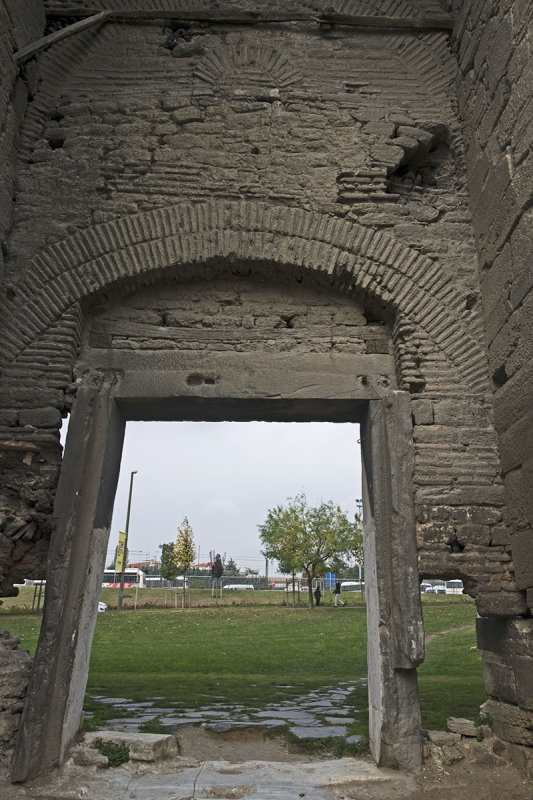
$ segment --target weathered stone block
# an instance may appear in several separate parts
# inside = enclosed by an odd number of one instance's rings
[[[72,759],[74,764],[85,767],[89,767],[106,768],[109,764],[108,758],[92,747],[84,746],[79,746],[72,752]]]
[[[483,587],[476,595],[476,602],[478,613],[484,617],[505,618],[510,618],[524,614],[527,610],[526,600],[524,594],[520,592],[516,592],[510,593],[496,590],[489,592]]]
[[[514,765],[526,779],[533,783],[533,748],[514,744],[508,742],[508,756]]]
[[[476,726],[473,721],[467,719],[454,717],[449,717],[447,720],[447,727],[450,732],[469,737],[477,737],[479,730]]]
[[[506,760],[500,757],[493,752],[485,742],[478,742],[471,739],[464,739],[460,745],[460,749],[468,759],[484,767],[492,768],[497,767],[503,767],[507,766]]]
[[[510,540],[516,579],[519,586],[524,589],[533,588],[533,531],[522,531],[517,533],[513,533]]]
[[[20,411],[19,421],[21,426],[28,425],[40,428],[60,428],[62,420],[60,411],[56,409],[46,408],[42,409],[24,409]]]
[[[505,546],[510,544],[510,533],[508,528],[501,526],[490,527],[491,543],[492,546]]]
[[[414,400],[411,404],[415,425],[428,425],[433,424],[434,419],[433,416],[433,405],[431,401],[427,400]]]
[[[514,744],[525,745],[529,747],[533,747],[533,711],[529,710],[525,710],[513,705],[495,700],[490,699],[486,705],[493,722],[493,730],[495,735]]]
[[[515,676],[510,667],[510,656],[499,656],[494,653],[485,651],[482,655],[483,678],[486,689],[489,695],[502,701],[513,704],[517,704],[517,694],[516,689]]]
[[[473,524],[466,524],[457,528],[456,537],[458,543],[464,546],[469,545],[477,545],[488,546],[491,541],[491,533],[490,529],[487,525]]]
[[[94,745],[94,740],[100,738],[105,742],[110,742],[126,745],[129,749],[131,760],[150,762],[172,757],[177,754],[177,744],[174,736],[163,734],[130,733],[105,730],[85,734],[84,741],[89,745]]]

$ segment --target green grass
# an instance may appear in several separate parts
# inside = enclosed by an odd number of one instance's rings
[[[473,623],[472,627],[437,637],[427,645],[426,661],[418,668],[419,692],[423,727],[430,729],[445,729],[447,716],[456,716],[476,719],[479,715],[479,706],[487,699],[481,675],[481,653],[475,647],[475,628]]]
[[[312,610],[254,606],[250,607],[215,607],[186,611],[166,610],[99,614],[93,643],[87,694],[129,698],[135,702],[156,697],[158,706],[178,709],[205,706],[211,702],[260,708],[271,702],[283,701],[310,691],[344,682],[357,681],[349,702],[360,712],[349,733],[367,734],[366,657],[366,617],[363,608],[333,610],[327,607]],[[426,633],[431,637],[426,649],[426,662],[418,669],[423,727],[444,728],[447,715],[475,718],[485,697],[482,681],[480,655],[475,648],[475,605],[466,597],[428,596],[423,603]],[[34,651],[41,621],[38,615],[9,615],[2,613],[0,623],[21,638],[22,646]],[[95,724],[117,716],[116,706],[103,704],[87,696],[86,709],[95,713]]]
[[[287,593],[279,590],[225,590],[222,598],[212,598],[210,589],[190,589],[190,602],[192,608],[214,607],[287,606]],[[133,609],[137,600],[137,608],[175,608],[177,594],[160,588],[147,588],[139,589],[136,596],[136,590],[125,588],[124,593],[124,608]],[[35,587],[20,587],[18,596],[3,598],[3,603],[0,609],[0,620],[2,614],[31,613]],[[102,588],[100,599],[108,605],[110,609],[116,609],[118,600],[118,588]],[[364,600],[359,592],[343,593],[343,600],[350,605],[363,607]],[[296,606],[305,607],[309,604],[307,591],[302,591],[299,596],[295,593]],[[332,606],[334,597],[332,591],[325,591],[322,596],[321,605]],[[177,598],[178,608],[182,607],[182,592],[178,590]],[[293,596],[290,591],[288,598],[288,605],[293,607]],[[189,593],[186,592],[186,608],[189,604]]]

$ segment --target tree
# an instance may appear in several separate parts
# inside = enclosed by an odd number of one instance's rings
[[[185,579],[186,573],[194,561],[196,553],[192,529],[186,516],[178,529],[178,533],[174,547],[174,562],[177,569],[183,571],[183,587],[182,608],[185,604]]]
[[[221,578],[224,572],[225,568],[223,561],[220,554],[216,554],[212,562],[211,567],[211,573],[213,578],[217,579]]]
[[[171,581],[177,577],[178,569],[175,562],[174,553],[174,542],[159,544],[159,546],[162,552],[161,554],[160,573],[161,577],[166,580]]]
[[[309,598],[309,607],[313,608],[313,596],[312,581],[320,572],[325,571],[327,567],[334,559],[351,556],[360,540],[360,526],[356,521],[352,523],[338,505],[330,501],[314,507],[309,505],[303,492],[288,500],[286,506],[280,505],[270,510],[264,523],[258,527],[265,557],[277,560],[282,571],[293,573],[297,570],[303,570],[307,578]]]
[[[143,567],[143,571],[146,576],[160,576],[160,565],[156,562],[154,563]]]
[[[216,555],[214,550],[210,552],[211,567],[212,583],[212,596],[214,596],[217,589],[217,585],[220,585],[220,595],[222,598],[222,584],[221,580],[225,569],[224,560],[218,552]]]
[[[235,561],[230,557],[225,566],[225,571],[226,575],[231,576],[237,576],[241,573]]]

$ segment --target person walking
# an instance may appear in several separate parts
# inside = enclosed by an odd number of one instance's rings
[[[334,594],[334,606],[337,607],[339,603],[343,606],[346,604],[340,599],[341,590],[341,586],[340,581],[336,581],[335,585]]]
[[[320,606],[321,592],[320,586],[318,584],[315,590],[314,589],[314,594],[316,606]]]

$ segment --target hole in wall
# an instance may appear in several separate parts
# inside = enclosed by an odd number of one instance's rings
[[[495,389],[501,388],[508,380],[508,376],[506,370],[505,365],[501,364],[493,373],[492,378],[493,384]]]

